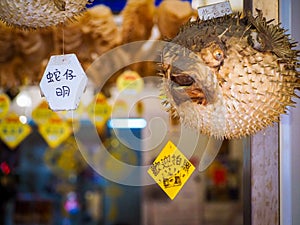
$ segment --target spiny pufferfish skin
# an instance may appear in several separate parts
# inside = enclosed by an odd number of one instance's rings
[[[80,14],[85,9],[87,4],[91,2],[87,0],[0,0],[0,19],[8,25],[20,28],[41,28],[53,26],[71,19]]]
[[[236,13],[222,17],[204,21],[199,19],[184,25],[176,37],[164,47],[161,57],[161,74],[163,78],[161,91],[165,99],[164,104],[173,115],[179,117],[182,123],[194,128],[207,135],[220,139],[238,138],[254,134],[279,120],[280,115],[286,113],[287,107],[295,105],[291,98],[297,97],[294,90],[300,87],[299,83],[300,79],[297,70],[299,66],[297,58],[299,52],[293,49],[296,45],[279,25],[272,24],[264,18],[261,11],[257,10],[256,18],[249,13],[242,17],[241,14]]]

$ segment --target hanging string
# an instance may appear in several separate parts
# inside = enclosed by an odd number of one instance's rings
[[[65,22],[63,23],[62,36],[62,53],[64,56],[65,42],[65,35],[64,31],[65,27]]]
[[[67,17],[66,18],[66,14],[67,13],[63,12],[64,14],[64,19],[62,25],[62,55],[66,54],[65,53],[65,29]],[[63,11],[66,9],[64,7],[64,10]]]

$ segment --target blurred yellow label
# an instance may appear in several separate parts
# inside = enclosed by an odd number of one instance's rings
[[[113,103],[112,111],[112,115],[113,113],[114,117],[119,117],[117,116],[122,117],[128,115],[129,109],[128,103],[124,100],[118,99]]]
[[[128,70],[124,72],[117,78],[117,87],[119,91],[125,91],[129,93],[135,94],[141,92],[144,86],[144,82],[143,80],[137,72],[129,70]]]
[[[106,97],[101,93],[99,93],[95,96],[95,100],[88,106],[88,113],[91,120],[95,125],[97,127],[102,127],[106,122],[110,116],[112,111],[111,107],[107,101]]]
[[[46,123],[40,125],[39,127],[39,131],[42,136],[47,143],[51,148],[55,148],[57,147],[63,142],[71,135],[72,131],[70,127],[67,122],[63,121],[62,119],[57,116],[56,116],[49,118]]]
[[[71,134],[71,136],[55,149],[51,148],[46,149],[44,156],[44,160],[46,164],[56,176],[63,177],[70,177],[70,175],[78,174],[79,173],[85,168],[86,168],[87,164],[80,152],[79,149],[84,148],[84,147],[80,142],[76,141],[74,137]]]
[[[12,149],[16,148],[31,132],[31,127],[27,124],[25,124],[21,123],[18,115],[14,113],[11,113],[1,121],[0,126],[0,137],[7,146]]]
[[[10,106],[10,100],[8,96],[6,94],[2,93],[1,95],[0,93],[0,119],[5,117],[9,110]]]
[[[148,174],[153,178],[166,194],[173,200],[191,175],[195,169],[191,162],[183,155],[171,141],[169,141],[162,151],[155,160],[148,170]]]
[[[40,125],[46,123],[49,119],[49,118],[53,117],[54,113],[55,115],[56,113],[52,111],[49,107],[48,103],[44,100],[32,111],[32,118],[37,125]]]

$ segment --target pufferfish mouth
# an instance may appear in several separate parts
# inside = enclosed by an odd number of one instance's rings
[[[172,72],[171,73],[169,78],[171,82],[171,93],[176,104],[179,105],[187,101],[192,102],[199,105],[204,105],[204,106],[208,104],[207,98],[203,90],[197,83],[193,77],[193,76],[187,74],[182,71],[177,70],[176,73]]]

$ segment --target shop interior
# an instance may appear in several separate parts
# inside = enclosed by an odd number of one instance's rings
[[[196,16],[195,5],[197,1],[174,1],[180,8],[167,4],[170,0],[158,1],[144,0],[138,1],[126,10],[126,0],[94,0],[77,19],[46,29],[13,28],[2,24],[0,34],[6,37],[0,40],[0,46],[3,50],[0,56],[0,131],[0,224],[7,225],[214,225],[245,225],[245,201],[248,197],[244,185],[250,182],[250,177],[246,178],[243,171],[245,158],[244,151],[247,138],[224,140],[215,159],[205,171],[199,172],[196,168],[184,184],[179,183],[180,189],[173,200],[149,175],[148,170],[163,149],[172,141],[186,158],[195,166],[199,162],[198,153],[203,151],[209,140],[207,136],[198,133],[182,124],[165,110],[160,93],[161,78],[157,75],[159,59],[152,55],[156,50],[156,44],[173,37],[183,23]],[[52,111],[38,85],[51,55],[64,54],[76,54],[88,78],[87,84],[76,110]],[[229,0],[233,11],[242,11],[244,2],[240,0]],[[133,76],[138,76],[140,81],[126,88],[127,83]],[[176,181],[168,179],[168,185],[177,186]],[[16,54],[10,56],[10,47]],[[7,73],[12,75],[4,78]]]

